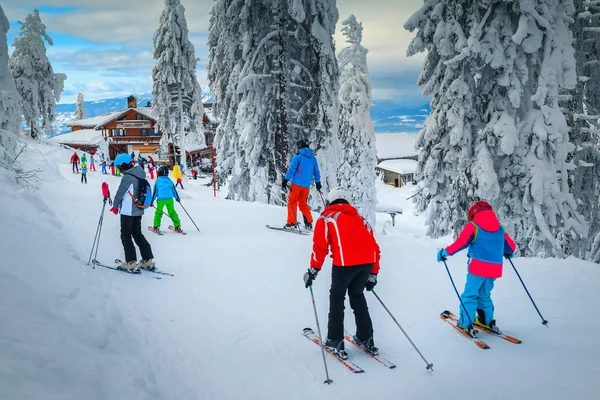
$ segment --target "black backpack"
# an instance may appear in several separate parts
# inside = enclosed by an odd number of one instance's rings
[[[138,208],[142,208],[144,209],[149,207],[151,203],[152,199],[152,191],[150,183],[145,179],[138,178],[137,176],[130,174],[137,179],[139,183],[138,188],[138,192],[133,200]]]

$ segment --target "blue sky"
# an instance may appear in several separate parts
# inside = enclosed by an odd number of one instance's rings
[[[163,0],[50,0],[4,0],[2,6],[12,25],[7,37],[10,45],[19,32],[19,21],[35,8],[40,10],[41,17],[55,45],[48,46],[48,56],[56,72],[64,72],[68,76],[61,102],[66,103],[73,102],[78,91],[84,93],[86,101],[151,91],[151,70],[154,63],[152,56],[152,36],[157,27],[160,14],[164,6]],[[423,57],[406,58],[405,51],[413,35],[402,28],[403,24],[423,3],[419,0],[337,0],[340,15],[339,30],[343,19],[353,13],[364,25],[363,44],[369,51],[368,61],[373,83],[373,96],[375,100],[397,100],[411,107],[428,102],[420,96],[421,89],[416,87],[416,80],[421,68]],[[208,26],[208,12],[213,0],[181,0],[185,7],[190,37],[200,61],[198,68],[198,78],[204,90],[209,90],[205,70],[208,54],[206,43]],[[338,32],[336,36],[336,51],[344,47],[343,36]]]

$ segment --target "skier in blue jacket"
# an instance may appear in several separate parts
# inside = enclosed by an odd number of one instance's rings
[[[317,190],[320,191],[322,187],[320,173],[317,160],[313,155],[308,143],[305,139],[297,142],[299,150],[297,154],[293,157],[287,172],[282,182],[282,187],[285,192],[288,187],[288,181],[291,181],[291,190],[288,200],[288,212],[287,223],[283,229],[297,229],[297,208],[299,207],[303,215],[306,229],[312,230],[312,225],[313,219],[310,208],[307,203],[308,198],[313,177],[314,176]]]
[[[174,208],[174,197],[177,202],[180,202],[180,198],[172,181],[168,176],[169,170],[167,166],[161,166],[158,171],[158,176],[154,185],[152,203],[157,199],[157,205],[154,220],[153,232],[160,233],[160,227],[162,216],[165,213],[162,211],[165,206],[167,207],[167,215],[172,219],[175,232],[182,233],[181,224],[179,217]]]

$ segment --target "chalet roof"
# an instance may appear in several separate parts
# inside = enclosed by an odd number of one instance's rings
[[[66,126],[80,126],[90,128],[92,127],[96,129],[118,118],[123,115],[132,110],[149,118],[157,122],[157,116],[153,113],[153,109],[149,107],[138,107],[136,108],[128,108],[115,111],[90,118],[80,120],[76,120],[68,122]]]
[[[398,159],[415,157],[418,153],[414,146],[414,142],[411,136],[405,133],[389,133],[383,134],[376,134],[376,142],[377,156],[378,160]]]
[[[377,167],[381,169],[396,173],[403,175],[408,174],[412,174],[416,172],[418,162],[414,160],[408,159],[393,159],[391,160],[386,160],[379,163]]]
[[[96,146],[100,144],[103,138],[101,132],[97,130],[93,129],[82,129],[72,132],[63,134],[50,138],[49,141],[62,144],[69,145],[85,145]]]

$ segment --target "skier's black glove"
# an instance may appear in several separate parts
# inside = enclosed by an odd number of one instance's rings
[[[506,259],[510,259],[512,258],[514,254],[505,252],[504,255],[504,256]]]
[[[319,271],[319,270],[316,269],[312,267],[307,270],[307,271],[304,275],[304,279],[306,289],[307,287],[311,286]]]
[[[319,191],[320,192],[322,188],[322,186],[321,182],[316,182],[316,187],[317,191]]]
[[[377,283],[377,274],[370,274],[365,287],[367,291],[372,291],[376,285]]]
[[[287,179],[283,179],[282,184],[282,190],[286,191],[288,188],[288,181]]]

